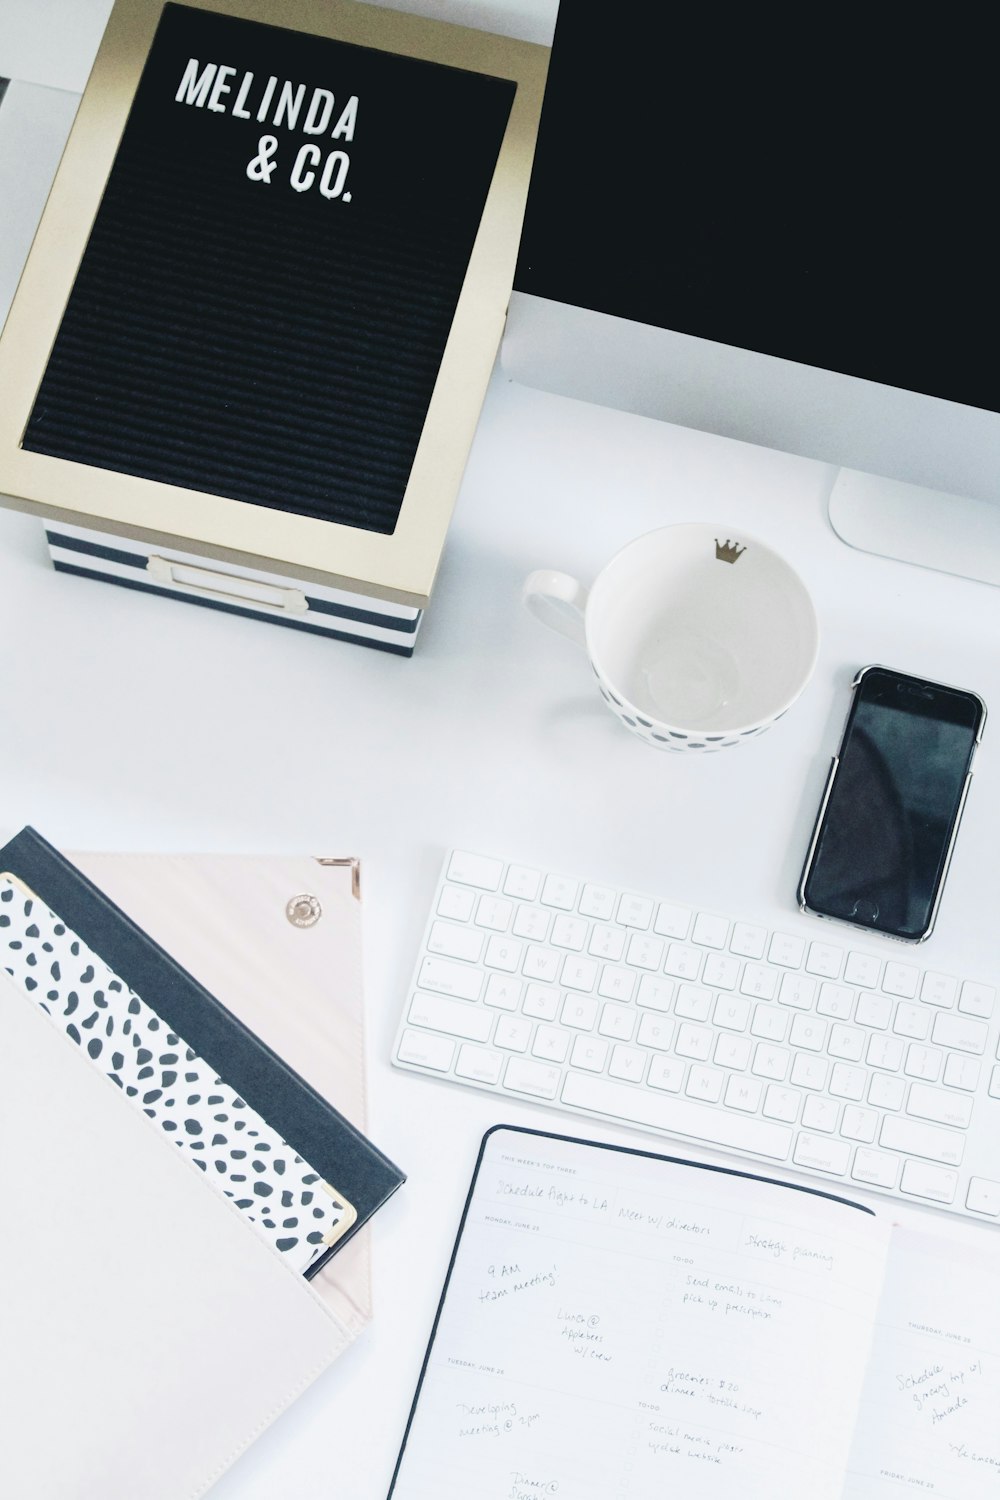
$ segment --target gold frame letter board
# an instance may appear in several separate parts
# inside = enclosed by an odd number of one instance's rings
[[[225,563],[419,610],[427,603],[500,338],[514,271],[550,49],[350,0],[117,0],[2,335],[0,350],[0,501],[62,525]]]

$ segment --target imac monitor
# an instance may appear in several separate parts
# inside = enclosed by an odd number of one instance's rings
[[[506,373],[528,384],[826,461],[833,466],[830,523],[848,544],[1000,585],[1000,391],[993,157],[991,48],[984,24],[963,15],[905,12],[878,28],[841,12],[762,12],[759,7],[672,7],[566,0],[560,9],[520,257],[502,355]]]

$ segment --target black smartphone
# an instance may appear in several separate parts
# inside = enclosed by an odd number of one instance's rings
[[[801,909],[912,942],[922,940],[931,933],[971,777],[971,766],[987,713],[978,695],[872,665],[858,673],[846,726],[824,793],[799,886]]]

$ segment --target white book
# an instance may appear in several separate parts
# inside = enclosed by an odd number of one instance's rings
[[[486,1136],[394,1481],[393,1500],[663,1500],[901,1500],[920,1492],[949,1500],[985,1500],[1000,1493],[1000,1262],[893,1226],[889,1216],[833,1194],[650,1154],[501,1126]]]

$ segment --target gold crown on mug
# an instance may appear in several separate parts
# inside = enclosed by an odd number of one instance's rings
[[[734,564],[746,549],[745,545],[741,547],[737,542],[732,542],[728,538],[724,544],[720,544],[717,537],[715,538],[716,550],[716,559],[721,560]]]

